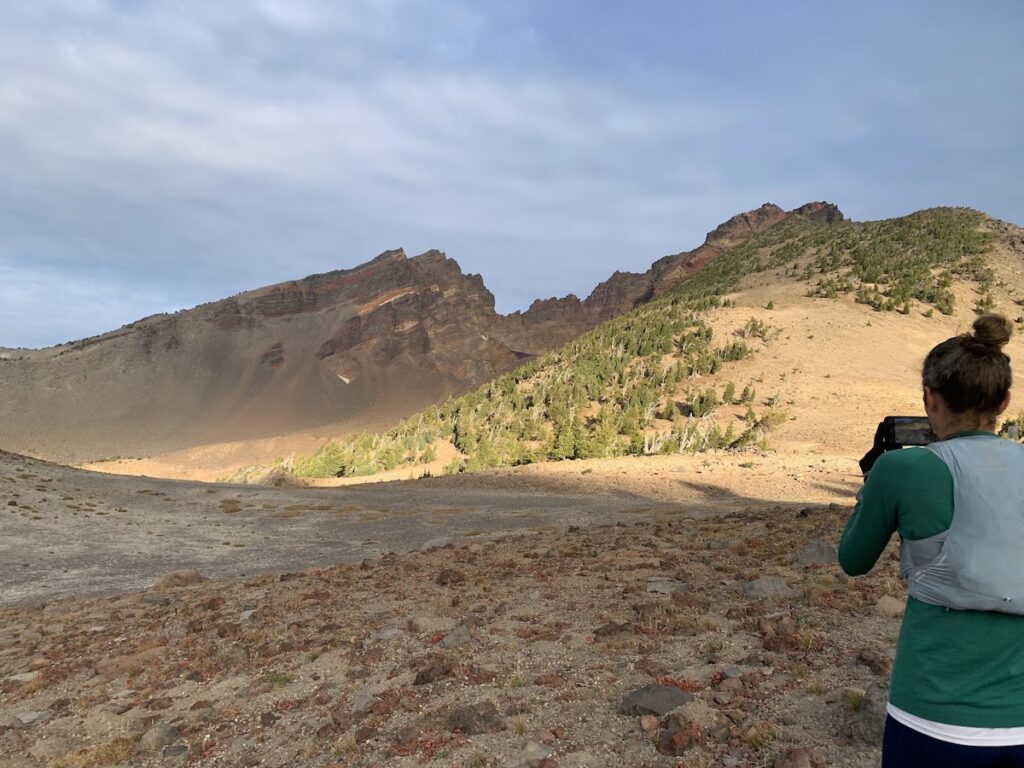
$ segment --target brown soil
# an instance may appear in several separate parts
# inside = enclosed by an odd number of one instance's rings
[[[115,573],[123,561],[111,549],[140,546],[159,517],[193,519],[198,525],[158,548],[172,553],[204,534],[227,541],[243,532],[212,525],[243,520],[260,543],[246,550],[249,574],[267,567],[288,572],[131,591],[101,598],[69,597],[2,609],[0,650],[0,765],[10,768],[113,765],[282,766],[622,766],[767,766],[797,748],[817,748],[830,767],[877,765],[877,746],[853,737],[863,691],[885,681],[899,619],[878,615],[873,605],[885,594],[900,595],[893,552],[870,577],[849,581],[832,565],[798,565],[793,559],[810,540],[835,541],[849,510],[847,506],[744,503],[688,506],[628,495],[565,496],[570,478],[545,477],[538,487],[529,477],[458,478],[343,490],[260,490],[259,505],[249,489],[90,476],[7,457],[3,475],[13,472],[19,505],[42,487],[50,501],[31,496],[37,526],[52,525],[68,482],[80,488],[72,504],[96,507],[63,528],[69,538],[109,522],[93,492],[144,483],[151,491],[94,541],[95,570]],[[314,499],[342,507],[356,490],[363,504],[376,497],[381,516],[366,529],[380,531],[397,518],[405,536],[422,521],[440,516],[447,539],[409,553],[398,539],[364,547],[379,554],[359,563],[309,567],[316,559],[311,539],[366,511],[312,510]],[[644,720],[617,711],[625,694],[658,681],[690,692],[698,701],[670,718]],[[460,530],[471,509],[456,509],[474,487],[478,504],[489,497],[486,518],[501,520],[498,530]],[[514,518],[533,494],[562,509],[540,526],[536,517],[519,534]],[[656,748],[674,719],[684,722],[693,745],[671,757]],[[778,576],[792,592],[759,599],[743,597],[743,586],[762,576]],[[277,493],[304,500],[307,510],[278,522],[264,506]],[[147,550],[140,584],[179,564]],[[219,573],[231,546],[200,564],[204,575]],[[313,518],[329,518],[332,526],[286,531]],[[298,541],[288,566],[269,555]],[[213,490],[205,510],[189,512],[189,502]],[[402,501],[422,505],[418,515],[387,508]],[[51,542],[21,551],[34,561]]]

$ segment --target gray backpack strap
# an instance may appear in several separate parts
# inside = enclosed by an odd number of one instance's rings
[[[937,536],[915,541],[905,540],[901,548],[901,573],[906,576],[910,595],[924,602],[960,610],[979,610],[1024,614],[1024,489],[1024,447],[1011,441],[979,436],[958,438],[928,446],[948,467],[953,478],[954,496],[954,516],[949,530]]]
[[[902,578],[909,579],[911,573],[932,564],[941,554],[943,546],[948,534],[948,530],[933,536],[921,539],[913,539],[901,538],[900,559],[900,572]]]

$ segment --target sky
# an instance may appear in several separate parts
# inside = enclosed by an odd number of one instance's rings
[[[41,347],[105,332],[150,314],[187,308],[255,287],[360,264],[393,247],[414,254],[436,247],[485,280],[502,312],[524,309],[536,298],[587,293],[616,270],[642,271],[662,255],[692,249],[722,220],[770,201],[790,209],[812,200],[829,200],[854,220],[887,218],[938,205],[966,205],[1024,226],[1024,46],[1024,4],[1013,0],[968,3],[939,0],[777,3],[569,0],[0,0],[0,347]]]

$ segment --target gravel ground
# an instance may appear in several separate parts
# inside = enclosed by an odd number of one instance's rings
[[[452,543],[411,553],[388,553],[362,562],[240,579],[199,580],[196,573],[176,574],[156,588],[100,598],[69,598],[0,610],[0,756],[1,768],[98,768],[102,766],[306,766],[321,768],[431,765],[506,768],[745,766],[865,768],[877,764],[882,710],[901,604],[892,556],[877,575],[849,581],[826,559],[848,509],[780,507],[743,509],[702,519],[653,519],[647,515],[624,522]]]
[[[723,505],[710,503],[685,507],[624,492],[583,493],[578,489],[563,494],[550,484],[505,478],[453,483],[444,478],[344,488],[318,489],[215,485],[139,477],[121,477],[81,471],[0,451],[0,510],[4,534],[0,541],[0,606],[70,595],[97,595],[144,587],[163,574],[181,568],[198,568],[207,576],[228,577],[361,560],[384,551],[411,551],[436,542],[604,522],[631,515],[699,515]]]

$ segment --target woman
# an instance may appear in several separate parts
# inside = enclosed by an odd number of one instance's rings
[[[996,436],[997,417],[1009,407],[1011,379],[1010,360],[1001,350],[1010,338],[1013,326],[1002,315],[986,314],[974,321],[973,332],[940,342],[927,356],[922,373],[924,407],[937,442],[925,448],[909,448],[882,454],[870,471],[839,545],[840,566],[851,576],[866,573],[874,566],[894,531],[902,537],[901,572],[908,580],[908,597],[893,668],[882,756],[883,768],[925,767],[1024,766],[1024,446]]]

